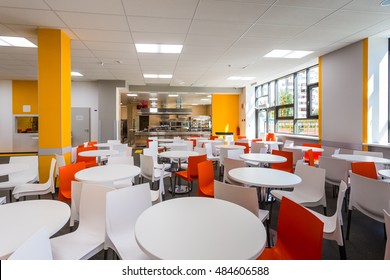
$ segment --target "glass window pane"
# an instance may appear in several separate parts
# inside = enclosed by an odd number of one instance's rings
[[[267,112],[268,122],[268,128],[267,126],[268,132],[274,132],[275,116],[275,112],[274,110],[270,110]]]
[[[309,119],[305,120],[298,120],[297,123],[297,134],[307,135],[318,136],[318,120],[316,119]]]
[[[310,116],[318,116],[319,103],[318,100],[319,100],[318,87],[314,87],[310,89]]]
[[[258,98],[261,96],[261,86],[257,86],[259,87],[256,87],[255,92],[255,97]]]
[[[318,66],[317,66],[310,68],[308,71],[308,84],[311,84],[318,83]]]
[[[294,83],[293,74],[289,76],[278,80],[277,83],[277,105],[282,105],[293,104],[294,99],[293,97],[293,93]]]
[[[280,133],[290,133],[290,134],[294,132],[294,121],[292,120],[278,120],[277,123],[276,127],[276,131]]]
[[[278,111],[278,116],[279,118],[286,117],[292,117],[294,116],[294,112],[293,107],[286,107],[282,108],[279,108]]]
[[[261,135],[265,135],[266,130],[267,132],[267,126],[266,128],[267,122],[267,117],[266,119],[267,113],[265,110],[258,110],[258,133],[257,137],[260,137]]]
[[[262,96],[268,96],[268,84],[264,84],[262,87]]]
[[[270,107],[274,107],[275,105],[275,83],[273,80],[269,85],[269,97]]]
[[[297,74],[297,94],[296,105],[297,113],[296,117],[299,118],[306,118],[307,116],[307,108],[306,104],[307,98],[307,92],[306,75],[306,71],[302,71]]]

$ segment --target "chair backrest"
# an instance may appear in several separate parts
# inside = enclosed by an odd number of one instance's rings
[[[112,149],[118,151],[118,154],[114,155],[111,156],[118,157],[126,156],[127,150],[128,145],[126,144],[113,144],[112,147]]]
[[[308,158],[308,162],[309,166],[315,166],[314,159],[314,154],[312,149],[309,149],[307,152]]]
[[[352,162],[351,165],[351,169],[353,173],[373,179],[378,179],[378,177],[375,164],[374,162]]]
[[[277,226],[277,240],[274,248],[280,248],[284,251],[283,254],[286,259],[303,260],[321,260],[322,250],[323,229],[324,225],[322,221],[309,211],[302,206],[283,196],[281,201]]]
[[[281,170],[288,172],[293,172],[293,153],[288,151],[272,150],[272,154],[285,157],[287,160],[286,162],[278,163],[273,163],[271,164],[271,168]]]
[[[9,181],[12,181],[17,180],[21,178],[26,178],[27,181],[33,181],[31,182],[39,181],[38,160],[38,156],[11,156],[9,162],[12,163],[21,163],[28,164],[29,168],[26,170],[20,172],[14,173],[12,173],[8,175],[9,179]]]
[[[285,140],[283,147],[292,147],[294,145],[294,141],[290,140]]]
[[[77,172],[86,168],[85,162],[78,162],[80,163],[71,164],[63,166],[59,168],[59,189],[58,200],[65,201],[69,201],[72,197],[71,186],[71,182],[76,180],[75,179],[75,175]]]
[[[107,143],[114,144],[120,144],[121,143],[120,140],[107,140]]]
[[[188,149],[188,147],[186,143],[184,146],[182,142],[180,142],[179,145],[175,145],[175,143],[171,146],[170,147],[171,150],[174,151],[187,151]]]
[[[262,138],[257,138],[250,140],[253,142],[251,143],[257,142],[261,142],[262,140]]]
[[[319,159],[319,167],[325,169],[326,171],[326,180],[331,183],[335,184],[339,184],[343,179],[346,183],[347,182],[348,170],[348,165],[346,161],[344,160],[339,159],[331,157],[320,156]]]
[[[302,180],[300,184],[295,187],[294,188],[293,192],[298,194],[300,193],[304,194],[304,196],[312,198],[312,201],[319,201],[325,198],[325,173],[326,173],[325,169],[313,167],[308,165],[302,164],[297,164],[295,170],[295,174],[299,176]]]
[[[383,152],[379,152],[365,151],[354,150],[353,153],[355,155],[360,155],[376,157],[383,158]]]
[[[87,144],[87,146],[95,146],[93,145],[97,144],[97,141],[88,141]]]
[[[390,238],[389,240],[390,232],[390,214],[384,209],[383,208],[384,215],[385,225],[387,236],[388,236],[386,244],[385,253],[384,259],[386,260],[390,260]]]
[[[205,155],[203,154],[207,155],[207,149],[205,148],[203,148],[195,146],[194,149],[194,151],[199,153],[201,155]]]
[[[105,234],[105,229],[106,197],[107,192],[114,191],[118,191],[113,188],[108,186],[93,184],[84,183],[81,190],[80,200],[79,215],[79,225],[77,230],[85,230],[89,232],[92,232],[104,238]]]
[[[289,147],[283,147],[283,151],[285,151],[292,152],[293,154],[293,164],[294,166],[298,163],[297,162],[303,159],[303,155],[302,150],[298,149],[294,148],[296,149]]]
[[[256,188],[248,188],[240,186],[229,184],[223,183],[219,181],[215,180],[214,183],[214,198],[225,200],[239,205],[245,208],[251,212],[258,218],[259,212],[259,206]]]
[[[188,177],[192,180],[194,180],[198,178],[198,164],[204,161],[207,161],[207,155],[199,155],[197,156],[190,156],[188,159],[188,168],[187,166]]]
[[[383,209],[389,209],[390,193],[390,186],[388,182],[379,180],[376,180],[352,173],[351,172],[350,176],[351,191],[350,192],[349,208],[351,211],[354,207],[364,214],[379,222],[384,223]]]
[[[42,228],[36,232],[21,244],[13,253],[7,260],[51,260],[53,259],[49,234],[46,228]]]
[[[108,157],[107,164],[107,165],[116,164],[125,164],[134,165],[134,160],[133,156],[123,156],[121,157]]]
[[[237,141],[236,140],[235,145],[240,145],[245,147],[244,149],[244,153],[247,153],[245,154],[249,153],[249,149],[250,150],[248,142],[243,142]]]
[[[267,148],[265,144],[260,142],[252,142],[251,147],[251,153],[267,153]]]
[[[183,141],[180,136],[177,136],[173,137],[173,143],[181,143]]]
[[[216,138],[212,143],[211,141],[212,151],[212,152],[214,156],[218,155],[219,152],[216,146],[219,145],[223,145],[224,143],[224,139],[218,138]]]
[[[93,150],[97,150],[98,148],[94,146],[91,146],[87,147],[78,147],[77,150],[77,154],[76,163],[78,162],[82,162],[82,161],[86,163],[88,165],[86,166],[92,165],[96,165],[96,157],[87,157],[79,155],[80,152],[88,151]]]
[[[322,146],[321,144],[311,143],[303,143],[302,146],[312,147],[321,148]],[[313,152],[314,161],[318,161],[319,156],[323,155],[322,154],[322,152]],[[305,152],[304,155],[304,160],[307,162],[309,162],[309,156],[308,152]]]
[[[274,133],[267,133],[266,137],[266,141],[276,141],[276,137]]]
[[[151,147],[152,148],[147,148],[143,149],[143,154],[145,155],[152,156],[154,164],[155,165],[159,164],[158,163],[158,150]]]
[[[126,156],[134,156],[132,154],[133,148],[128,146],[126,148]]]
[[[55,176],[59,176],[59,168],[66,165],[66,163],[64,155],[55,154],[56,162],[56,167]]]
[[[340,152],[341,148],[336,148],[333,153],[334,154],[340,154]]]
[[[71,203],[71,209],[70,226],[73,226],[75,220],[79,220],[80,199],[81,195],[82,185],[82,183],[78,181],[72,181],[71,184],[71,192],[72,196]]]
[[[186,144],[186,150],[191,151],[193,151],[193,149],[195,146],[193,145],[193,141],[188,140],[184,140],[186,141],[182,141]]]
[[[140,164],[141,174],[151,178],[154,176],[154,161],[152,156],[151,156],[140,154]]]
[[[218,138],[218,136],[215,136],[211,135],[209,139],[212,140],[214,140]]]
[[[223,182],[226,182],[231,180],[229,179],[228,181],[228,172],[232,169],[237,168],[246,167],[246,164],[244,160],[229,158],[225,158],[224,165]]]
[[[244,149],[231,149],[227,150],[227,158],[231,158],[241,160],[240,155],[244,154]]]
[[[134,227],[137,219],[143,211],[152,206],[150,190],[150,186],[148,182],[143,184],[122,188],[118,190],[109,192],[106,193],[106,243],[110,237],[120,234],[127,234],[131,239],[134,234]]]
[[[202,190],[207,186],[211,186],[210,185],[214,186],[214,169],[212,161],[208,160],[198,163],[198,191],[197,195],[202,197],[202,193],[206,193]],[[212,196],[214,195],[214,191],[212,191]]]

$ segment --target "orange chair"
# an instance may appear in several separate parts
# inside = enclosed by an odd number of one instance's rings
[[[250,149],[249,145],[248,143],[236,142],[235,141],[235,145],[240,145],[245,147],[244,152],[246,154],[248,154]]]
[[[245,139],[248,138],[244,135],[240,135],[239,134],[238,139]]]
[[[85,162],[85,164],[87,168],[90,167],[97,166],[97,164],[96,157],[84,157],[79,155],[80,152],[92,150],[97,150],[97,147],[92,146],[86,147],[80,147],[80,145],[77,149],[77,156],[76,163],[81,162]]]
[[[71,182],[76,180],[75,179],[75,173],[86,168],[85,162],[78,162],[80,163],[71,164],[63,166],[59,168],[59,187],[58,200],[66,202],[71,202]]]
[[[377,180],[378,179],[376,167],[374,162],[352,162],[351,164],[351,168],[352,172],[358,175],[364,176],[369,178]]]
[[[214,140],[220,138],[217,136],[210,136],[209,140]]]
[[[96,143],[97,145],[97,141],[89,141],[87,145],[88,146],[94,146]]]
[[[266,141],[276,141],[276,137],[274,133],[267,133],[266,137]]]
[[[322,253],[322,244],[324,223],[307,209],[300,205],[285,197],[283,197],[281,201],[277,229],[277,240],[275,246],[271,248],[265,248],[261,255],[257,258],[260,260],[320,260]]]
[[[212,161],[208,160],[202,162],[198,164],[198,187],[197,196],[208,197],[214,198],[214,169]]]
[[[313,152],[314,162],[318,164],[319,156],[322,156],[322,152]],[[304,143],[303,142],[302,146],[313,147],[320,148],[323,146],[320,144]],[[309,162],[309,157],[308,152],[305,152],[304,156],[304,160],[305,162]]]
[[[271,168],[280,170],[288,172],[293,173],[293,152],[276,150],[272,150],[272,154],[285,157],[287,160],[286,162],[280,163],[273,163],[271,164]]]
[[[255,138],[257,139],[253,139],[250,141],[255,142],[260,142],[263,140],[260,138]]]
[[[309,161],[308,162],[309,166],[315,166],[314,155],[314,153],[311,149],[307,151]]]
[[[187,170],[179,171],[175,173],[176,177],[177,178],[181,179],[186,180],[188,184],[189,190],[192,190],[192,182],[198,180],[198,163],[202,162],[207,160],[207,156],[205,153],[204,155],[194,156],[190,156],[188,159],[188,165]],[[176,193],[172,192],[172,196]]]

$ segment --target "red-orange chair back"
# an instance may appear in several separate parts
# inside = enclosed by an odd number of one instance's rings
[[[252,139],[252,142],[260,142],[263,140],[260,138],[255,138],[257,139]]]
[[[373,179],[378,180],[376,167],[374,162],[352,162],[351,165],[351,169],[353,173],[363,176]]]
[[[266,141],[276,141],[276,137],[274,133],[268,133],[266,136]]]
[[[59,183],[60,181],[59,189],[58,200],[66,202],[70,202],[71,200],[71,182],[75,180],[75,175],[77,172],[86,168],[85,162],[78,162],[78,163],[66,165],[59,168]]]
[[[87,145],[88,146],[94,146],[96,143],[97,145],[97,141],[89,141]]]
[[[97,147],[93,146],[90,146],[86,147],[78,147],[77,150],[77,156],[76,163],[81,162],[85,162],[86,167],[88,167],[97,166],[96,157],[84,157],[79,155],[80,152],[92,150],[97,150]]]
[[[211,135],[209,139],[212,140],[218,139],[218,136],[213,136]]]
[[[307,151],[308,157],[309,162],[308,160],[309,167],[310,166],[315,166],[314,155],[314,153],[311,149]]]
[[[272,154],[285,157],[287,160],[286,162],[280,163],[273,163],[271,164],[271,168],[280,170],[288,172],[293,173],[293,152],[288,151],[272,150]]]
[[[287,198],[283,197],[281,201],[277,227],[277,240],[275,246],[271,248],[266,248],[258,258],[262,260],[320,260],[322,253],[323,231],[324,225],[322,221],[309,211],[302,206]]]
[[[239,134],[238,139],[245,139],[248,138],[244,135],[240,135]]]
[[[202,162],[198,164],[198,187],[197,196],[208,197],[214,197],[214,169],[212,161],[208,160]]]
[[[192,156],[191,155],[188,159],[188,166],[187,171],[189,174],[189,176],[190,180],[194,180],[198,179],[198,164],[202,162],[207,161],[207,156],[205,153],[204,155]]]
[[[302,146],[313,147],[320,148],[323,146],[320,144],[304,143],[303,142]],[[322,154],[322,152],[313,152],[314,162],[315,160],[315,162],[319,160],[319,156],[323,155]],[[304,157],[305,162],[309,162],[309,157],[308,152],[305,152]]]
[[[249,153],[250,147],[249,149],[249,145],[248,143],[236,142],[235,141],[235,145],[240,145],[245,147],[244,152],[245,154]]]

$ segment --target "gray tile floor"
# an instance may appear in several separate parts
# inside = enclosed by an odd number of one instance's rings
[[[357,211],[353,211],[350,238],[346,243],[347,259],[354,260],[383,260],[386,241],[384,225],[376,221],[371,219]],[[339,250],[335,241],[323,240],[323,249],[322,260],[335,260],[339,259]],[[326,190],[328,209],[328,215],[333,215],[336,205],[336,200],[332,194],[332,187],[327,186]],[[279,206],[279,202],[274,202],[270,226],[272,230],[276,230]],[[172,199],[172,195],[168,192],[168,188],[170,185],[170,179],[165,179],[164,183],[166,190],[166,194],[164,199]],[[70,232],[69,224],[66,224],[56,235],[62,235]],[[347,213],[343,211],[344,229],[344,233],[346,232]],[[104,259],[102,251],[91,259]],[[195,197],[197,189],[197,185],[196,182],[190,195]],[[139,155],[134,153],[135,164],[139,166]],[[0,196],[8,195],[8,192],[0,190]],[[322,213],[322,207],[312,208]],[[176,195],[174,199],[182,197],[184,195]],[[46,199],[50,199],[49,195],[43,198]],[[112,254],[109,254],[109,259],[113,257]],[[27,199],[36,199],[36,197],[31,197]],[[218,173],[216,170],[216,178],[218,178]]]

